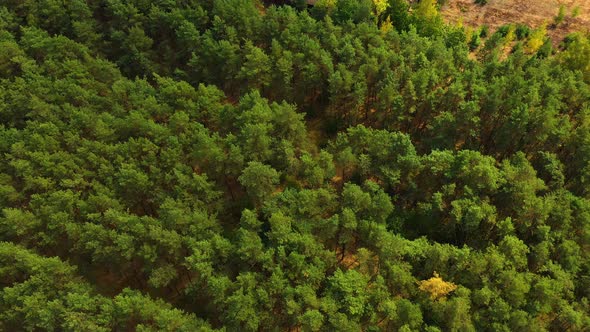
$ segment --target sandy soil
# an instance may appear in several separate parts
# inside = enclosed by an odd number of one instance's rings
[[[448,0],[448,4],[442,8],[443,17],[450,23],[456,23],[462,19],[465,26],[478,27],[486,23],[493,32],[498,27],[508,23],[523,23],[535,29],[546,22],[548,26],[548,34],[555,43],[559,43],[567,34],[576,31],[590,32],[590,0],[488,0],[488,4],[482,6],[474,4],[474,0]],[[566,9],[566,19],[556,27],[551,27],[562,3]],[[575,7],[579,7],[579,15],[573,19],[571,13]]]

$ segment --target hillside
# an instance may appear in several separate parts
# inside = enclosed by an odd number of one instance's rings
[[[590,29],[590,0],[543,0],[539,1],[519,0],[489,0],[485,6],[478,5],[472,0],[450,0],[442,9],[442,16],[450,23],[456,23],[462,19],[463,24],[474,28],[486,24],[493,30],[505,24],[512,23],[522,23],[534,28],[538,27],[545,23],[549,26],[553,23],[561,5],[566,7],[566,19],[556,27],[551,27],[548,31],[548,35],[553,39],[554,43],[558,43],[568,34],[575,31],[584,31]],[[572,13],[576,7],[579,7],[579,15],[572,17]]]

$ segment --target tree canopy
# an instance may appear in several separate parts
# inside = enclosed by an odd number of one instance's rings
[[[434,1],[378,0],[318,0],[313,8],[300,1],[216,0],[123,1],[119,0],[29,1],[0,1],[0,331],[585,331],[590,329],[590,38],[580,32],[568,37],[558,48],[546,37],[546,26],[532,31],[513,24],[491,32],[444,24]]]

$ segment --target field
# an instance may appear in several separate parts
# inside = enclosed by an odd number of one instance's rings
[[[442,14],[449,23],[456,23],[462,19],[464,25],[475,27],[487,24],[493,30],[507,23],[522,23],[535,28],[547,22],[548,28],[548,34],[556,44],[568,34],[575,31],[588,31],[590,27],[590,0],[544,0],[540,1],[520,0],[489,0],[487,4],[482,6],[475,4],[473,0],[449,0],[442,10]],[[566,11],[565,20],[556,27],[551,27],[561,5],[565,5]],[[576,18],[571,16],[575,7],[579,7],[579,14]]]

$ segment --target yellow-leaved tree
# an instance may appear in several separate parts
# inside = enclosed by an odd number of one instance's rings
[[[435,300],[444,297],[452,291],[456,290],[457,286],[453,283],[444,281],[438,274],[435,270],[431,279],[419,281],[419,289],[430,294],[431,299]]]
[[[385,34],[390,31],[393,27],[393,25],[391,21],[391,19],[389,16],[381,23],[380,30],[383,34]]]
[[[537,51],[541,48],[545,42],[547,32],[547,28],[546,24],[543,24],[542,26],[534,30],[531,34],[528,41],[525,46],[525,51],[529,53],[533,53]]]
[[[510,24],[506,35],[504,38],[504,46],[507,46],[511,44],[516,38],[516,25],[514,24]],[[539,44],[539,47],[543,45],[543,41],[540,46]]]
[[[577,33],[571,36],[572,42],[568,45],[566,50],[560,54],[560,59],[563,64],[573,70],[579,70],[583,75],[586,81],[590,83],[590,36],[585,36],[579,33]]]
[[[432,20],[438,17],[439,14],[436,5],[436,1],[434,0],[422,0],[416,9],[416,13],[420,16],[428,20]]]
[[[383,12],[388,8],[389,4],[388,0],[373,0],[373,6],[375,11],[375,15],[376,17],[380,17]]]

